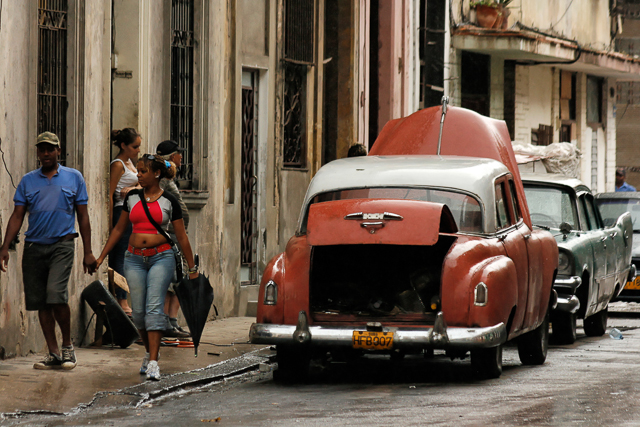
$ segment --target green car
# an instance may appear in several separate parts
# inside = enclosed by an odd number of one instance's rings
[[[570,344],[576,340],[576,318],[584,319],[584,331],[587,336],[602,336],[608,323],[608,303],[619,294],[629,279],[635,278],[635,267],[631,261],[633,233],[632,221],[629,213],[623,213],[608,225],[603,222],[590,189],[578,179],[552,174],[521,174],[533,226],[551,231],[557,241],[559,252],[559,266],[553,289],[558,293],[558,304],[551,314],[553,342],[560,344]]]
[[[596,195],[596,203],[606,226],[614,224],[618,217],[625,212],[630,212],[634,230],[634,236],[632,254],[632,261],[637,270],[640,265],[640,192],[612,192],[610,193],[601,193]],[[616,300],[638,302],[640,302],[640,276],[636,276],[634,280],[629,280],[624,288]]]

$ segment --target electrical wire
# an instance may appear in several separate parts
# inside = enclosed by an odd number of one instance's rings
[[[12,186],[16,189],[16,187],[14,183],[13,178],[11,174],[8,169],[5,159],[5,154],[1,147],[2,142],[2,138],[0,138],[0,152],[2,156],[2,159],[5,169],[10,177]]]
[[[618,124],[623,119],[624,115],[625,115],[629,105],[631,104],[631,101],[629,101],[626,106],[625,109],[622,114],[618,120]]]
[[[555,27],[564,17],[568,11],[572,4],[574,0],[571,0],[566,10],[565,11],[556,23],[551,26],[551,28]]]

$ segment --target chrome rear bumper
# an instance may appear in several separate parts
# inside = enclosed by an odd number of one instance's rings
[[[393,332],[393,348],[404,349],[437,348],[441,349],[456,348],[486,348],[495,347],[507,341],[506,325],[502,322],[493,326],[481,328],[447,327],[441,311],[438,315],[434,326],[429,328],[388,327],[377,324],[370,324],[365,327],[341,326],[308,326],[306,313],[302,310],[299,315],[298,325],[288,325],[255,323],[251,326],[249,336],[251,343],[258,344],[292,345],[297,344],[306,344],[316,347],[353,347],[353,331],[370,331]]]

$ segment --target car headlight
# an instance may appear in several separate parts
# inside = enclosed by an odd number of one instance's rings
[[[571,262],[570,258],[568,254],[560,251],[559,255],[558,270],[558,274],[571,274]]]

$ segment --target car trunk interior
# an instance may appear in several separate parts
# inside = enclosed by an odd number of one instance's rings
[[[440,280],[444,257],[455,240],[454,236],[441,235],[436,244],[432,246],[414,246],[371,244],[367,245],[335,245],[314,247],[312,253],[310,283],[310,310],[315,322],[337,322],[358,319],[366,320],[383,319],[398,321],[433,320],[440,309]]]

